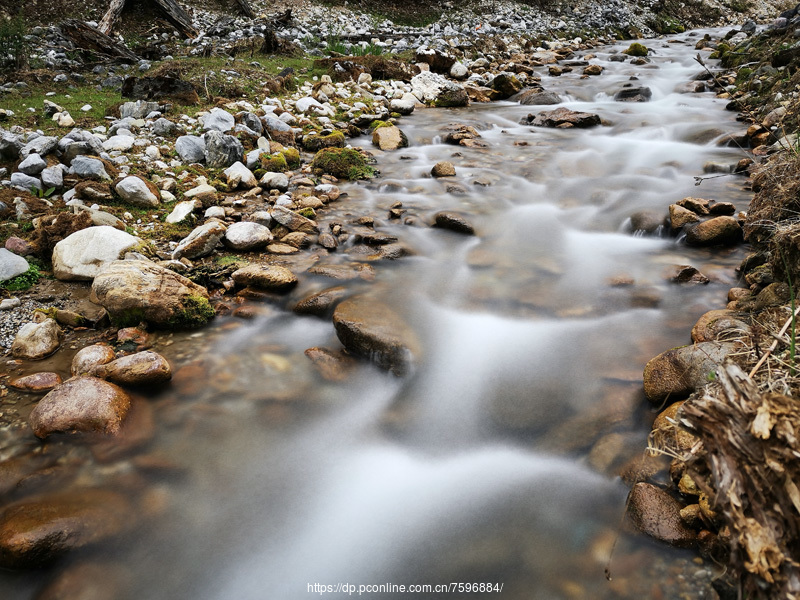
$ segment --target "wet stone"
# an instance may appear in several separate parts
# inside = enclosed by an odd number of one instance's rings
[[[71,372],[73,376],[85,374],[92,374],[97,367],[114,360],[115,356],[114,350],[108,344],[94,344],[79,350],[73,358],[71,366]]]
[[[62,379],[59,374],[52,372],[42,372],[26,376],[15,378],[9,381],[9,386],[18,390],[33,393],[44,393],[48,392],[56,386],[62,383]]]
[[[444,229],[467,235],[475,235],[474,226],[462,216],[456,213],[444,211],[436,214],[434,218],[435,220],[435,226]]]
[[[347,296],[348,292],[348,288],[341,286],[328,288],[301,299],[292,310],[297,314],[304,315],[310,315],[323,317],[330,313],[337,303]]]
[[[326,348],[314,347],[306,350],[304,353],[310,360],[315,369],[324,380],[332,382],[340,382],[345,381],[350,377],[356,366],[356,361],[341,351],[334,351]]]
[[[162,384],[170,380],[172,375],[170,364],[165,358],[156,352],[144,351],[118,358],[95,368],[94,375],[120,385],[133,386],[146,386]]]
[[[248,266],[237,270],[232,275],[234,282],[238,285],[255,287],[261,289],[279,292],[287,292],[298,284],[297,276],[288,268],[277,265],[248,265]]]
[[[665,491],[649,483],[637,483],[631,491],[628,500],[628,515],[634,525],[645,534],[658,540],[677,547],[693,547],[696,543],[696,533],[685,525],[680,514],[682,505]]]

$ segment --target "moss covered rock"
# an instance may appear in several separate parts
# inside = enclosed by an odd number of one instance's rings
[[[360,179],[367,179],[375,176],[375,170],[367,164],[365,157],[355,149],[347,148],[325,148],[317,152],[311,164],[312,169],[343,179],[355,180]]]
[[[309,151],[317,151],[324,148],[332,148],[336,147],[340,148],[345,146],[345,135],[340,131],[335,131],[327,135],[322,135],[314,133],[309,134],[303,137],[302,144],[304,148]]]
[[[649,54],[649,49],[641,43],[634,42],[622,53],[635,57],[645,57]]]
[[[262,153],[259,158],[263,170],[267,172],[284,172],[289,169],[286,157],[281,153],[267,154],[269,153]]]

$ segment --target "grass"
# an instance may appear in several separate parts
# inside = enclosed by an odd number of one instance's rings
[[[0,283],[0,289],[4,289],[8,291],[21,291],[26,290],[38,282],[42,275],[37,265],[35,264],[30,264],[28,271],[11,279],[1,282]]]

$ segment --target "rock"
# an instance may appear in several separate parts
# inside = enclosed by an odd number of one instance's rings
[[[743,319],[741,314],[730,310],[722,309],[707,312],[700,317],[693,327],[691,332],[692,340],[696,343],[715,341],[721,337],[727,336],[736,337],[742,337],[751,335],[751,326]]]
[[[390,371],[397,375],[404,375],[410,372],[421,356],[421,347],[415,333],[389,306],[360,294],[343,301],[335,308],[333,322],[338,338],[350,354],[367,358],[382,368]]]
[[[211,221],[195,228],[187,237],[180,241],[178,245],[172,253],[172,259],[177,260],[184,257],[190,259],[202,257],[211,254],[217,245],[222,239],[226,232],[226,226],[217,221]]]
[[[121,259],[126,252],[136,247],[142,243],[141,239],[110,226],[93,226],[73,233],[56,244],[52,254],[53,272],[57,279],[69,281],[80,280],[92,280],[102,268],[111,262]]]
[[[742,241],[742,229],[737,219],[730,216],[719,216],[697,224],[683,228],[686,232],[686,244],[694,246],[734,245]]]
[[[36,406],[30,414],[28,421],[35,435],[42,439],[53,433],[97,432],[107,434],[117,433],[130,406],[130,399],[124,391],[115,385],[92,376],[80,376],[69,380],[48,393]]]
[[[235,121],[234,116],[222,109],[218,108],[214,108],[207,114],[200,118],[204,131],[214,130],[224,133],[233,129],[235,125]]]
[[[214,316],[214,310],[209,304],[207,290],[175,272],[147,261],[137,260],[112,262],[98,274],[92,285],[92,299],[107,310],[112,320],[122,325],[134,325],[142,321],[161,327],[196,327],[204,324]]]
[[[469,75],[469,70],[464,64],[459,61],[455,61],[450,68],[449,73],[450,77],[454,79],[461,80],[466,79]]]
[[[278,292],[287,292],[297,285],[298,280],[295,274],[287,268],[277,265],[259,265],[253,264],[237,270],[232,275],[234,282],[238,285],[251,287]]]
[[[144,351],[121,357],[109,362],[95,367],[93,375],[120,385],[133,386],[146,386],[162,384],[170,380],[172,376],[171,368],[167,360],[158,353],[150,351]]]
[[[373,131],[372,140],[373,145],[384,151],[391,151],[408,146],[408,140],[405,134],[397,126],[390,126],[388,127],[378,127]]]
[[[562,103],[561,97],[555,93],[542,90],[538,88],[533,88],[529,89],[523,90],[509,99],[518,101],[522,105],[550,105]]]
[[[282,192],[288,191],[289,181],[287,176],[283,173],[267,172],[263,176],[259,182],[259,185],[266,190],[276,189]]]
[[[634,57],[646,57],[649,52],[648,48],[642,44],[637,42],[633,42],[627,49],[623,51],[623,54]]]
[[[229,226],[223,238],[223,243],[228,247],[237,251],[251,251],[266,247],[274,239],[268,227],[254,222],[238,222]]]
[[[670,448],[682,453],[690,450],[699,438],[684,427],[680,425],[681,417],[680,410],[685,401],[679,401],[671,404],[665,409],[659,413],[653,423],[652,429],[653,441],[657,447],[664,448]]]
[[[628,516],[636,527],[643,533],[658,540],[677,547],[686,548],[693,547],[696,543],[696,533],[685,525],[680,516],[682,505],[665,491],[649,483],[640,482],[634,485],[628,497]]]
[[[117,192],[124,201],[139,207],[147,208],[159,206],[160,202],[160,195],[154,185],[135,175],[126,177],[116,184],[115,188]]]
[[[341,286],[328,288],[313,294],[302,299],[294,306],[293,310],[296,314],[323,317],[327,316],[335,306],[339,302],[348,295],[348,288]]]
[[[10,181],[12,186],[28,191],[42,190],[42,184],[40,179],[26,175],[22,173],[16,172],[11,175]]]
[[[77,352],[73,358],[71,365],[71,375],[76,376],[87,374],[92,375],[97,367],[110,362],[115,359],[115,353],[112,347],[104,343],[99,343],[85,347]]]
[[[343,148],[346,144],[346,139],[344,135],[341,131],[335,131],[325,135],[314,133],[307,134],[302,139],[302,144],[304,149],[315,152],[323,148]]]
[[[177,138],[175,145],[175,150],[183,163],[199,163],[205,161],[205,150],[206,144],[203,138],[191,135],[184,135]]]
[[[62,188],[63,184],[63,177],[64,171],[61,165],[45,168],[40,174],[42,183],[45,189],[53,188],[58,189]]]
[[[210,168],[225,168],[244,160],[244,151],[241,142],[233,136],[227,135],[215,130],[210,130],[205,135],[205,157],[206,165]]]
[[[194,212],[202,207],[202,203],[197,200],[188,200],[177,203],[170,214],[166,217],[165,222],[173,224],[181,223],[192,215]]]
[[[695,223],[700,221],[700,217],[692,211],[680,206],[676,204],[671,204],[669,207],[669,215],[671,227],[673,234],[688,224]]]
[[[709,206],[708,210],[711,215],[715,215],[730,216],[736,214],[736,208],[734,204],[729,202],[717,202]]]
[[[124,102],[120,108],[120,115],[121,119],[143,119],[152,112],[161,112],[161,107],[158,103],[141,100],[137,100],[134,102]]]
[[[702,198],[686,197],[676,203],[679,206],[689,210],[701,216],[709,214],[710,201]]]
[[[115,135],[104,141],[102,145],[104,150],[108,152],[117,151],[127,151],[133,148],[135,141],[136,141],[134,137],[129,135]]]
[[[26,259],[12,252],[5,248],[0,248],[0,282],[9,280],[25,273],[29,270],[30,266]]]
[[[129,529],[136,521],[132,518],[133,508],[123,495],[111,491],[99,489],[79,489],[21,501],[7,507],[0,516],[0,567],[16,569],[36,567],[51,562],[72,551],[103,542]]]
[[[91,158],[87,156],[76,156],[72,161],[69,172],[83,179],[98,179],[102,181],[111,181],[111,178],[106,171],[106,167],[100,159],[95,158]]]
[[[447,161],[440,161],[435,164],[431,171],[431,175],[436,178],[447,177],[451,177],[456,175],[455,168],[453,164]]]
[[[443,134],[442,141],[447,144],[462,145],[466,146],[468,141],[480,138],[481,136],[475,128],[470,126],[454,123],[442,128]]]
[[[518,93],[522,89],[522,85],[519,81],[513,74],[502,72],[495,76],[489,84],[490,87],[497,92],[496,97],[498,99],[506,99]]]
[[[688,265],[675,265],[667,270],[667,279],[672,282],[681,284],[686,283],[695,283],[706,284],[710,281],[708,277],[699,272],[699,270],[692,266]]]
[[[652,96],[652,91],[647,87],[625,87],[614,94],[614,101],[625,102],[646,102],[650,100]]]
[[[20,151],[20,157],[24,158],[33,153],[38,154],[43,157],[55,151],[58,146],[58,138],[49,136],[39,136],[23,146]]]
[[[662,353],[649,361],[644,368],[644,391],[649,401],[655,404],[660,404],[666,399],[678,400],[705,386],[718,368],[731,353],[739,349],[740,345],[735,342],[704,342],[693,345],[676,348]]]
[[[226,176],[229,189],[233,190],[239,187],[247,189],[253,188],[258,185],[258,181],[252,172],[243,164],[237,161],[224,171],[224,175]]]
[[[12,344],[11,351],[13,357],[32,360],[38,360],[50,355],[57,350],[61,342],[63,334],[56,321],[50,318],[46,318],[39,322],[33,322],[27,323],[20,328]]]
[[[183,131],[183,128],[179,125],[163,117],[157,119],[153,125],[153,134],[157,136],[166,137],[174,136]]]
[[[358,150],[351,148],[323,148],[317,152],[311,164],[312,171],[326,173],[338,178],[353,180],[366,179],[374,176],[375,170],[369,166],[365,157]]]
[[[463,217],[457,213],[447,211],[437,212],[434,218],[436,227],[464,234],[471,235],[475,235],[474,227]]]
[[[39,154],[33,153],[27,156],[17,167],[20,172],[30,176],[38,176],[47,166],[46,162]]]
[[[530,124],[534,126],[550,127],[555,128],[586,128],[596,126],[602,124],[599,115],[591,113],[573,111],[563,107],[550,111],[545,111],[538,114],[531,120],[529,115],[527,119]]]
[[[194,105],[199,103],[199,97],[192,83],[174,77],[127,77],[122,84],[121,95],[126,98],[155,100],[166,99],[174,100],[183,105]],[[147,110],[141,116],[142,118],[151,112],[161,109],[158,108]],[[150,107],[157,103],[149,102]]]
[[[417,97],[410,93],[405,93],[400,99],[391,99],[389,108],[391,112],[396,112],[402,115],[409,115],[414,111],[417,101]]]
[[[32,393],[45,393],[62,383],[61,377],[58,373],[50,372],[42,372],[15,378],[9,381],[8,385],[13,388],[19,390]]]
[[[356,366],[356,361],[341,351],[333,351],[326,348],[314,347],[306,350],[304,353],[311,361],[314,367],[322,378],[327,381],[336,382],[341,382],[347,380]]]
[[[314,233],[318,232],[318,227],[316,222],[301,215],[283,206],[276,205],[271,212],[271,215],[274,220],[292,231],[300,231],[308,233]]]
[[[589,76],[595,76],[600,75],[604,69],[601,65],[593,64],[584,68],[583,74]]]
[[[421,102],[441,107],[449,107],[466,106],[469,101],[466,91],[463,87],[446,79],[441,75],[430,72],[422,72],[411,79],[412,92]]]
[[[4,245],[5,249],[21,257],[27,256],[34,253],[31,244],[21,238],[15,236],[11,236],[6,241]],[[3,274],[4,272],[2,267],[0,267],[0,281],[8,279]],[[0,251],[0,266],[3,262],[3,258],[4,254]],[[21,263],[17,263],[18,267],[16,268],[21,268]]]
[[[631,231],[634,233],[640,232],[650,234],[657,233],[658,231],[663,225],[664,220],[661,214],[653,211],[640,211],[630,215],[631,227]]]

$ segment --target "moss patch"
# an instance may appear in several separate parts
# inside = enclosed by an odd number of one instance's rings
[[[183,311],[170,320],[169,325],[176,328],[192,328],[199,327],[204,325],[216,315],[215,311],[208,299],[202,296],[196,296],[192,295],[187,297],[182,300]]]
[[[340,131],[335,131],[327,135],[309,134],[304,137],[302,143],[305,150],[312,151],[317,151],[324,148],[343,147],[345,144],[345,135]]]
[[[649,54],[649,49],[641,43],[633,42],[627,49],[622,52],[625,54],[634,57],[645,57]]]
[[[274,154],[262,153],[259,158],[260,158],[261,165],[265,172],[284,172],[288,170],[288,165],[287,160],[284,154],[279,152]]]
[[[349,148],[326,148],[317,152],[311,164],[312,169],[333,175],[338,178],[351,180],[368,179],[375,176],[375,170],[367,164],[366,158],[356,150]]]

